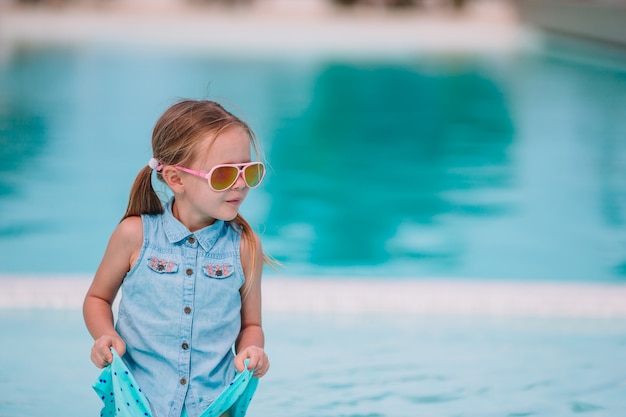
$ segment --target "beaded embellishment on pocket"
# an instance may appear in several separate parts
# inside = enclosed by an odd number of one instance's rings
[[[174,273],[178,271],[178,264],[170,260],[162,259],[154,257],[150,257],[147,261],[148,261],[148,267],[154,271],[158,273]]]
[[[232,274],[233,270],[232,265],[225,263],[220,264],[208,264],[204,266],[203,271],[208,277],[218,279],[222,279],[226,278]]]

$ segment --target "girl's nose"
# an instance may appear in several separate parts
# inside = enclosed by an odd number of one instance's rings
[[[247,185],[243,176],[244,175],[242,171],[241,170],[238,175],[236,180],[232,187],[232,188],[237,189],[241,189],[247,186]]]

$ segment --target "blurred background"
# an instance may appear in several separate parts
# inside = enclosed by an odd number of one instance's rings
[[[72,0],[4,1],[0,2],[0,273],[91,274],[96,268],[110,234],[124,211],[131,182],[150,157],[151,128],[164,109],[181,97],[216,99],[252,124],[264,144],[271,171],[264,186],[252,192],[242,211],[262,235],[267,251],[285,265],[283,272],[292,276],[421,277],[622,282],[626,279],[626,151],[625,14],[623,1],[282,0]]]
[[[131,183],[150,158],[151,131],[159,115],[179,98],[215,99],[250,123],[261,140],[270,170],[263,185],[251,192],[241,211],[262,237],[265,250],[284,265],[264,278],[264,326],[272,365],[251,406],[249,416],[371,417],[460,416],[468,417],[575,416],[626,416],[626,371],[623,359],[626,346],[626,15],[625,1],[595,0],[38,0],[0,0],[0,405],[0,417],[96,416],[102,405],[90,387],[99,372],[87,358],[92,343],[79,313],[82,299],[111,234],[125,210]]]

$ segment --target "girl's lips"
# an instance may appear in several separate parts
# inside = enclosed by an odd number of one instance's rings
[[[239,193],[232,193],[232,194],[226,197],[225,202],[231,205],[237,206],[241,205],[245,197],[246,196]]]

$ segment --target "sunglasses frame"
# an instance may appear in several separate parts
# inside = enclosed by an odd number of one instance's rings
[[[264,164],[258,161],[252,162],[241,164],[222,164],[214,166],[208,173],[204,173],[179,166],[175,166],[175,168],[184,172],[206,179],[209,186],[214,192],[223,192],[229,190],[237,181],[241,177],[243,178],[245,183],[248,188],[255,188],[259,186],[263,179],[266,172]],[[220,190],[216,189],[211,183],[211,177],[215,170],[224,167],[235,168],[239,171],[231,184],[225,188]],[[253,186],[249,185],[245,175],[245,170],[250,167],[256,165],[260,165],[262,169],[262,174],[257,184]]]

